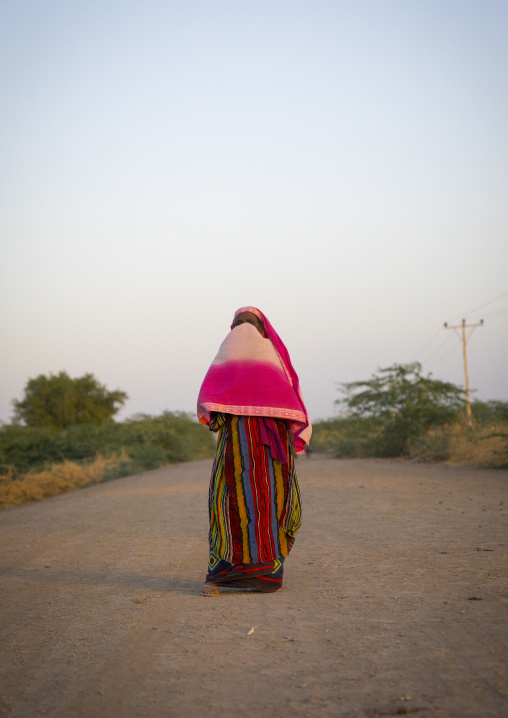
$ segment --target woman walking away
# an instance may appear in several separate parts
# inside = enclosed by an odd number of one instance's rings
[[[267,593],[278,591],[282,586],[284,560],[293,545],[295,534],[301,524],[301,499],[294,463],[294,453],[303,453],[310,440],[312,429],[300,391],[298,378],[285,346],[266,317],[256,307],[240,308],[235,314],[231,329],[206,375],[198,396],[198,420],[219,434],[209,493],[210,543],[208,572],[202,592],[204,596],[219,596],[220,587],[250,588]]]

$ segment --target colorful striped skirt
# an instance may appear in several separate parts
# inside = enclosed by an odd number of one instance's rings
[[[287,457],[287,463],[273,457],[271,448],[260,441],[259,419],[255,417],[217,414],[209,427],[219,433],[209,492],[210,543],[209,564],[206,582],[220,586],[250,588],[266,592],[277,591],[282,585],[284,560],[293,545],[295,534],[301,524],[301,498],[295,468],[291,432],[283,419],[269,419],[279,436]]]

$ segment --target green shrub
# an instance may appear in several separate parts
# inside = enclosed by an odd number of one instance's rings
[[[464,418],[460,418],[452,423],[439,425],[412,434],[408,440],[404,426],[400,432],[396,421],[354,417],[355,418],[339,418],[316,422],[313,428],[312,447],[316,452],[329,453],[339,458],[395,457],[404,456],[417,461],[428,462],[442,462],[465,465],[475,468],[485,468],[508,469],[508,422],[479,421],[475,419],[470,423]]]
[[[408,454],[411,441],[426,431],[457,420],[465,405],[464,390],[453,384],[432,378],[431,374],[423,377],[421,364],[415,362],[408,364],[396,364],[380,370],[368,380],[359,381],[341,384],[339,389],[346,396],[335,403],[344,406],[348,417],[362,420],[377,419],[381,421],[381,431],[371,438],[373,455],[384,457],[395,457]]]
[[[318,421],[313,426],[313,432],[311,444],[313,451],[332,454],[338,458],[363,458],[377,455],[379,438],[384,425],[382,420],[372,417],[366,418],[351,417],[347,418],[340,418]]]
[[[472,414],[473,417],[476,422],[484,425],[489,423],[494,424],[501,422],[502,423],[508,423],[508,402],[495,400],[485,402],[479,401],[475,401],[471,404]]]
[[[98,453],[105,455],[126,451],[140,470],[146,470],[167,464],[213,456],[215,437],[207,428],[199,424],[186,414],[166,412],[159,416],[141,415],[121,423],[107,422],[101,425],[75,425],[65,429],[31,428],[17,424],[5,425],[0,428],[0,473],[12,466],[17,472],[39,471],[64,461],[80,462],[93,460]]]

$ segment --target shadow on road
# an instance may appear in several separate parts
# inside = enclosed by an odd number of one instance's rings
[[[67,571],[55,570],[50,567],[39,569],[15,568],[0,570],[0,577],[11,579],[33,581],[41,585],[45,583],[90,585],[117,588],[127,588],[135,590],[153,590],[176,594],[191,595],[200,594],[203,582],[186,578],[172,577],[164,577],[124,573],[117,573],[94,571]]]

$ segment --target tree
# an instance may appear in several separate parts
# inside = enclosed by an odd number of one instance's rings
[[[24,389],[25,395],[21,401],[13,400],[15,422],[23,422],[30,427],[64,428],[77,424],[101,424],[111,419],[118,411],[128,397],[126,393],[120,390],[109,392],[91,373],[74,379],[63,371],[56,375],[41,375],[28,381]]]
[[[386,420],[381,437],[382,446],[381,451],[385,456],[396,456],[404,453],[409,439],[434,426],[451,422],[456,418],[465,405],[465,390],[451,383],[433,379],[431,373],[426,377],[422,375],[422,365],[418,362],[407,364],[395,364],[385,369],[381,369],[368,380],[340,384],[341,391],[347,395],[334,403],[346,405],[349,416],[356,417],[373,417]]]

